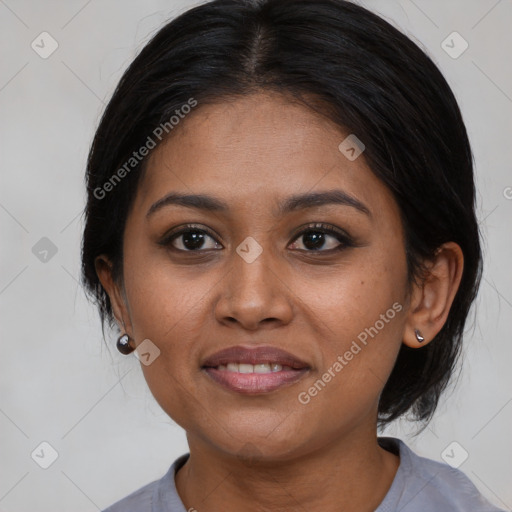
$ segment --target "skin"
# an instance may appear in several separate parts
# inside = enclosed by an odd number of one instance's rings
[[[118,324],[138,344],[148,338],[161,350],[160,356],[142,370],[153,394],[165,412],[186,430],[191,456],[176,476],[177,489],[186,507],[202,512],[219,511],[351,510],[374,511],[388,492],[399,465],[400,458],[377,445],[376,428],[378,400],[403,342],[414,349],[429,343],[444,325],[460,280],[464,260],[459,246],[451,242],[441,246],[424,282],[408,285],[403,228],[397,204],[388,188],[372,174],[363,155],[351,162],[337,148],[349,133],[303,106],[274,93],[259,93],[218,104],[201,105],[179,125],[167,142],[154,150],[127,221],[124,237],[123,283],[114,283],[108,258],[104,254],[95,261],[98,275],[110,297]],[[219,350],[238,344],[250,346],[269,344],[283,348],[309,364],[308,374],[295,384],[261,395],[243,395],[220,387],[201,370],[201,361]],[[298,393],[308,390],[366,328],[370,327],[397,302],[403,309],[305,406],[298,401]],[[302,209],[276,218],[273,211],[278,202],[295,193],[340,189],[367,205],[369,216],[348,205],[328,205]],[[171,192],[210,194],[228,203],[230,212],[206,212],[170,204],[146,218],[150,206]],[[329,233],[319,250],[308,249],[302,227],[319,222],[346,230],[355,242],[355,246],[327,252],[341,243]],[[193,252],[180,236],[166,247],[157,244],[171,229],[189,223],[212,230],[216,238],[206,237],[202,251]],[[235,249],[250,235],[264,250],[251,264],[239,256]],[[416,327],[426,339],[420,346],[413,332]]]

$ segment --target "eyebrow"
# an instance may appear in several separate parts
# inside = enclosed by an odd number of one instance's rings
[[[290,196],[280,203],[277,212],[273,212],[275,216],[281,216],[302,209],[320,207],[326,205],[334,204],[352,207],[370,217],[372,216],[369,208],[360,201],[351,195],[341,190],[334,189],[320,192],[312,192]],[[228,204],[217,198],[202,194],[185,194],[173,192],[168,194],[153,204],[149,209],[146,215],[147,218],[166,206],[173,205],[213,212],[228,213],[229,209]]]

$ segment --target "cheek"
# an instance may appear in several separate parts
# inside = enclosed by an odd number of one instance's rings
[[[346,405],[357,408],[356,401],[363,407],[373,402],[379,395],[392,369],[401,345],[405,321],[405,296],[407,275],[405,257],[401,252],[391,253],[381,248],[369,247],[359,251],[359,256],[334,272],[327,281],[323,282],[323,293],[318,284],[315,289],[313,280],[306,286],[299,285],[302,299],[307,303],[310,316],[316,324],[318,359],[320,363],[318,370],[320,379],[324,374],[330,391],[324,395],[324,399],[336,401],[347,400]]]
[[[148,338],[158,345],[162,352],[171,352],[174,360],[181,358],[187,343],[199,338],[204,321],[204,305],[207,298],[207,291],[212,285],[206,277],[193,279],[180,279],[176,272],[161,272],[156,267],[146,272],[140,272],[138,276],[134,276],[126,285],[127,293],[130,298],[130,306],[132,323],[136,341]]]
[[[395,292],[391,283],[386,292],[382,282],[376,283],[377,279],[369,279],[363,283],[352,275],[350,280],[342,281],[331,290],[329,305],[325,301],[318,305],[316,317],[322,331],[322,336],[316,339],[319,365],[311,382],[300,390],[299,403],[303,405],[310,421],[317,424],[317,429],[335,433],[342,425],[347,428],[352,424],[375,413],[379,397],[392,370],[400,348],[405,321],[404,306],[401,300],[394,300],[401,295]],[[329,416],[324,415],[326,410],[330,411]]]
[[[346,343],[378,322],[379,331],[393,333],[399,332],[403,314],[398,316],[398,309],[404,309],[407,273],[405,259],[398,254],[390,254],[374,247],[360,248],[357,253],[326,275],[312,275],[306,279],[303,273],[299,279],[295,279],[293,290],[311,312],[310,318],[315,319],[317,326],[325,326],[321,333],[334,341],[335,346],[341,349]],[[393,308],[395,302],[401,306]],[[381,323],[385,321],[385,330]],[[386,317],[381,320],[381,314]]]
[[[191,372],[190,361],[195,361],[196,340],[204,336],[204,310],[205,292],[215,284],[206,282],[211,279],[204,276],[192,278],[192,271],[185,274],[178,270],[149,257],[133,252],[131,256],[126,256],[126,268],[133,269],[125,277],[125,286],[129,301],[131,321],[137,343],[149,338],[160,350],[158,357],[148,365],[140,364],[145,379],[155,399],[173,420],[185,428],[190,427],[188,423],[197,413],[198,401],[193,392],[193,372]]]

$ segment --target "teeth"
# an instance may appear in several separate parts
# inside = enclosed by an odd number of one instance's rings
[[[254,366],[251,364],[240,364],[239,363],[238,368],[239,373],[254,373]]]
[[[277,363],[263,363],[252,365],[254,364],[240,363],[229,363],[226,365],[222,365],[222,364],[217,367],[218,370],[232,372],[240,373],[244,374],[255,373],[263,374],[285,370],[292,370],[292,368],[288,366],[284,366]]]
[[[263,363],[259,364],[254,365],[254,373],[271,373],[271,368],[270,364],[266,364]]]

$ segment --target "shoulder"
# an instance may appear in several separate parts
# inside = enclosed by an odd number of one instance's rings
[[[175,511],[181,511],[185,510],[183,505],[177,493],[175,485],[175,475],[178,469],[185,463],[189,456],[188,453],[177,458],[162,478],[151,482],[147,484],[125,497],[106,508],[101,512],[153,512],[157,510],[160,512]]]
[[[152,506],[152,498],[160,480],[156,480],[144,486],[120,500],[116,502],[101,512],[151,512]]]
[[[469,478],[460,470],[443,463],[439,462],[417,455],[402,440],[386,438],[399,447],[401,461],[399,470],[403,477],[403,491],[399,502],[404,512],[413,512],[417,511],[428,512],[465,512],[469,510],[473,512],[502,512],[502,510],[491,504],[478,490]]]

